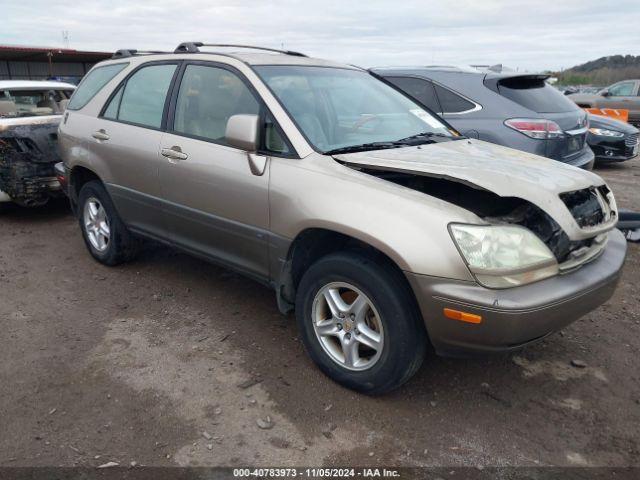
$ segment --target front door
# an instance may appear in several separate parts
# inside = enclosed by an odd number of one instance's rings
[[[259,114],[260,103],[238,73],[226,67],[209,63],[194,63],[186,65],[179,85],[171,122],[161,140],[160,149],[164,159],[159,172],[167,228],[173,242],[193,252],[222,262],[260,278],[268,278],[268,241],[269,215],[268,198],[269,164],[261,175],[251,172],[247,152],[228,146],[224,140],[228,117],[238,114]]]

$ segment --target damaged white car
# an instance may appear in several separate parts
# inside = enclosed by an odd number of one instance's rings
[[[0,208],[10,202],[27,207],[42,206],[53,196],[62,195],[61,187],[54,171],[54,166],[59,160],[57,149],[57,129],[63,112],[75,86],[66,83],[47,81],[10,80],[0,82]]]

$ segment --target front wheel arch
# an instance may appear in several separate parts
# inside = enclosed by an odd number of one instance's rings
[[[277,290],[278,305],[283,314],[293,310],[297,288],[304,273],[317,260],[331,253],[342,251],[360,251],[388,265],[402,273],[402,269],[397,261],[392,258],[391,256],[361,239],[338,231],[325,228],[308,228],[299,233],[289,247],[284,261],[275,282]]]

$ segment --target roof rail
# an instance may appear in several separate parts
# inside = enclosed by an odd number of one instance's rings
[[[169,53],[171,52],[157,51],[141,51],[134,49],[120,49],[113,54],[111,58],[113,59],[124,58],[133,56],[138,55],[143,55],[156,54]]]
[[[298,52],[287,50],[283,50],[264,47],[253,46],[237,44],[220,44],[197,42],[183,42],[175,49],[174,53],[199,53],[200,51],[199,47],[227,47],[249,49],[259,50],[280,53],[287,55],[303,57],[308,57],[305,54]]]

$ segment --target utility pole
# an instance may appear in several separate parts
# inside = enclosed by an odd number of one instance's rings
[[[52,61],[53,53],[52,51],[48,51],[47,54],[49,69],[49,77],[52,77],[53,75]]]
[[[67,30],[63,30],[62,33],[63,45],[65,49],[69,49],[69,31]]]

